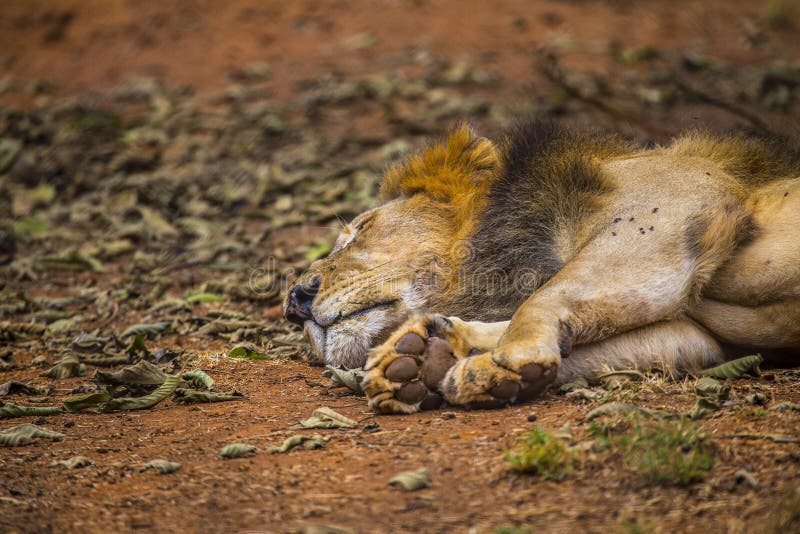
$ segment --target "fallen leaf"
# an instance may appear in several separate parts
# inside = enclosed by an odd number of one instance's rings
[[[163,321],[149,324],[140,324],[134,325],[126,329],[119,337],[123,339],[130,336],[143,335],[147,337],[155,336],[167,330],[172,324],[170,321]]]
[[[184,372],[180,375],[181,379],[195,388],[204,388],[207,390],[212,390],[215,381],[206,373],[199,369],[195,369],[195,370]]]
[[[644,379],[644,375],[640,372],[635,370],[620,370],[616,371],[598,373],[597,378],[604,389],[610,390],[622,388],[627,382],[640,381]]]
[[[66,435],[32,424],[23,424],[0,431],[0,446],[5,446],[9,447],[26,445],[36,438],[42,438],[54,440],[62,440]]]
[[[787,402],[782,402],[774,406],[773,409],[779,412],[796,411],[800,412],[800,404],[792,402],[786,401]]]
[[[237,458],[247,456],[256,453],[256,447],[247,444],[235,443],[223,447],[220,452],[221,457],[230,459],[231,458]]]
[[[730,391],[730,385],[722,383],[714,378],[704,376],[699,379],[695,385],[696,396],[697,395],[695,404],[692,409],[687,415],[692,419],[698,419],[721,408],[724,401],[728,399]]]
[[[70,333],[75,327],[75,319],[71,318],[63,318],[55,321],[47,325],[47,329],[54,335],[64,335]]]
[[[99,273],[104,272],[104,268],[100,262],[94,258],[85,255],[77,250],[73,250],[60,255],[39,257],[34,262],[33,267],[37,270],[58,270],[81,271],[89,271]]]
[[[157,366],[149,362],[143,360],[134,365],[125,367],[117,371],[109,372],[97,370],[94,376],[94,381],[101,385],[109,385],[113,386],[124,385],[129,387],[156,386],[162,385],[169,376]]]
[[[364,368],[340,369],[329,365],[325,367],[330,374],[331,381],[329,387],[334,388],[343,386],[360,395],[364,394],[361,384],[365,375]]]
[[[342,415],[327,407],[321,407],[314,410],[311,417],[300,422],[300,425],[306,428],[353,428],[357,426],[356,422]]]
[[[145,344],[146,334],[140,333],[135,335],[133,340],[130,345],[126,349],[126,353],[129,355],[136,355],[140,354],[144,356],[149,356],[150,353]]]
[[[23,382],[13,380],[2,384],[0,384],[0,396],[4,396],[16,393],[23,393],[29,395],[43,395],[44,391]]]
[[[69,412],[75,412],[83,410],[87,408],[97,407],[108,401],[111,398],[108,392],[104,391],[98,391],[100,392],[89,393],[89,394],[70,397],[63,400],[64,409]]]
[[[721,379],[735,379],[740,377],[746,373],[756,376],[760,376],[760,365],[763,361],[763,357],[759,354],[735,359],[715,367],[705,370],[702,375],[714,378]]]
[[[251,345],[240,345],[231,350],[228,354],[228,358],[255,360],[272,360],[272,357],[256,349]]]
[[[746,395],[744,399],[746,403],[753,405],[761,406],[765,406],[769,403],[769,398],[764,394],[759,392],[755,392],[750,394]]]
[[[219,302],[222,300],[221,296],[211,293],[198,293],[187,296],[185,299],[186,302],[190,304],[195,303],[214,303]]]
[[[604,401],[606,398],[606,394],[601,391],[594,390],[586,388],[576,388],[566,393],[566,398],[575,401],[600,402]]]
[[[81,468],[87,466],[92,465],[93,462],[88,458],[84,456],[75,456],[68,459],[54,461],[49,463],[48,466],[51,467],[63,466],[69,469]]]
[[[80,354],[79,358],[81,362],[87,364],[97,367],[111,367],[128,364],[130,363],[130,357],[126,355],[95,354],[94,354]]]
[[[54,367],[40,374],[40,376],[56,379],[63,379],[78,376],[83,376],[87,374],[86,367],[85,365],[81,363],[77,355],[69,354],[63,357]]]
[[[411,471],[406,471],[398,474],[389,480],[389,485],[399,485],[408,491],[414,491],[425,488],[430,487],[431,483],[429,472],[425,467],[420,469]]]
[[[162,459],[155,459],[145,464],[139,468],[140,472],[152,469],[157,471],[162,474],[170,474],[179,470],[182,466],[182,464]]]
[[[55,407],[25,406],[9,403],[0,402],[0,419],[14,418],[28,416],[47,416],[60,414],[64,410],[60,407]]]
[[[754,489],[758,489],[759,485],[758,481],[753,474],[748,471],[744,469],[738,469],[734,474],[734,480],[739,484],[744,483]]]
[[[588,381],[584,377],[579,377],[579,378],[561,385],[559,388],[559,392],[563,393],[567,393],[574,390],[579,389],[584,389],[589,387]]]
[[[330,440],[331,436],[314,435],[310,437],[301,435],[294,435],[285,439],[282,445],[269,447],[268,450],[269,454],[284,453],[302,444],[307,449],[315,449],[322,448],[325,442]]]
[[[142,397],[129,397],[112,399],[105,404],[100,411],[107,412],[122,410],[138,410],[151,408],[161,402],[174,392],[181,380],[179,376],[169,376],[160,387],[150,394]]]
[[[94,353],[101,352],[105,346],[111,341],[111,337],[101,337],[85,333],[80,333],[70,344],[70,348],[77,352],[88,353]]]
[[[229,401],[240,400],[245,399],[244,395],[238,391],[222,392],[198,391],[181,388],[177,388],[174,393],[174,401],[181,404],[204,403],[211,403]]]

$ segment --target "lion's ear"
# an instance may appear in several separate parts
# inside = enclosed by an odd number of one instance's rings
[[[485,193],[493,179],[500,174],[501,160],[496,147],[487,139],[477,136],[468,125],[461,125],[450,132],[445,142],[429,146],[420,154],[414,155],[405,163],[396,165],[388,171],[381,186],[380,197],[383,202],[402,196],[411,196],[421,193],[443,202],[457,203],[480,196]]]

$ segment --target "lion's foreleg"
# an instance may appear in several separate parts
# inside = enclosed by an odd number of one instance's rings
[[[691,219],[660,229],[660,234],[645,231],[623,236],[609,231],[590,242],[552,278],[523,303],[515,313],[495,349],[460,361],[450,369],[442,384],[444,398],[454,404],[468,405],[513,402],[534,396],[555,380],[562,357],[568,356],[575,345],[597,342],[652,323],[674,319],[684,311],[716,268],[723,263],[735,246],[734,232],[741,217],[735,210],[720,210],[718,217]]]

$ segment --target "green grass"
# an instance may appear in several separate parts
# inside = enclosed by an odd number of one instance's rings
[[[646,482],[659,484],[684,486],[703,479],[714,465],[713,447],[706,432],[691,421],[684,418],[674,421],[655,419],[649,419],[633,416],[620,424],[594,423],[589,426],[589,430],[606,446],[619,452],[623,457],[627,467],[641,475]]]
[[[536,427],[521,436],[515,449],[506,453],[505,458],[510,464],[511,469],[519,472],[535,474],[546,480],[561,480],[572,471],[574,454],[569,445],[546,430]]]

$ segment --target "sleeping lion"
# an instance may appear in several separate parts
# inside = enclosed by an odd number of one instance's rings
[[[516,127],[496,145],[464,126],[386,173],[380,191],[381,205],[360,215],[344,228],[329,256],[313,263],[287,292],[285,318],[302,325],[317,361],[346,368],[365,367],[364,387],[370,407],[383,413],[409,413],[449,404],[470,407],[494,407],[530,399],[549,387],[607,369],[660,368],[676,374],[708,367],[746,349],[800,361],[800,153],[778,143],[738,136],[684,135],[665,147],[642,150],[617,137],[570,131],[551,123],[536,121]]]

